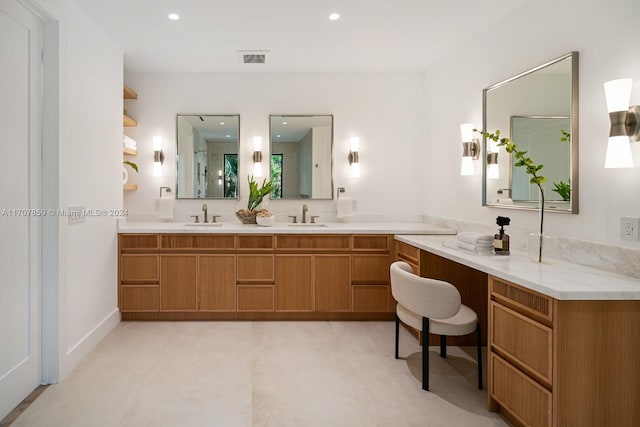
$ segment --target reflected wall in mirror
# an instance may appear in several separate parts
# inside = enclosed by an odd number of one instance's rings
[[[178,114],[176,123],[177,135],[177,169],[176,198],[236,199],[239,197],[238,173],[239,123],[239,115],[182,115]]]
[[[545,210],[578,214],[578,52],[573,52],[483,90],[483,129],[493,133],[498,129],[515,143],[520,151],[527,151],[534,162],[544,166],[540,173],[549,180],[543,186],[545,190]],[[529,178],[524,167],[516,167],[511,157],[502,147],[488,146],[485,139],[483,146],[484,158],[483,189],[483,205],[508,208],[529,209],[539,209],[539,195],[537,186],[529,183]],[[487,154],[497,152],[497,168],[488,173]],[[489,155],[494,161],[496,155]]]
[[[276,191],[271,195],[271,199],[333,199],[332,167],[333,115],[270,115],[270,150],[271,154],[270,169],[271,179],[276,182]]]

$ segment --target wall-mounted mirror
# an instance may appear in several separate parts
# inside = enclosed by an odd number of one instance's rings
[[[503,136],[507,136],[522,150],[527,151],[534,163],[544,165],[540,173],[549,180],[544,184],[545,194],[545,210],[578,214],[578,52],[573,52],[487,88],[483,90],[483,129],[493,133],[498,128]],[[492,146],[485,140],[483,146],[483,205],[495,207],[525,209],[539,209],[539,195],[537,186],[531,184],[524,168],[515,166],[512,157],[501,147]],[[498,166],[488,164],[488,158]]]
[[[239,115],[210,115],[206,114],[192,115],[186,115],[178,114],[176,123],[177,135],[177,169],[176,198],[237,199],[239,196],[238,174],[239,162],[238,154],[239,144]]]
[[[332,167],[333,115],[270,115],[270,150],[271,154],[270,169],[271,177],[276,183],[277,190],[271,195],[271,199],[333,199]]]

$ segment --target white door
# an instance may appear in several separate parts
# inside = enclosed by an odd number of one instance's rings
[[[0,176],[0,419],[4,418],[18,403],[41,383],[41,256],[41,203],[40,178],[41,162],[41,135],[42,25],[39,19],[15,0],[0,0],[0,151],[2,155],[2,172]]]

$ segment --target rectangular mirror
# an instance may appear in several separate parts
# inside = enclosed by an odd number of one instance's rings
[[[578,214],[578,52],[573,52],[487,88],[483,90],[483,129],[494,133],[498,128],[503,136],[507,136],[517,145],[519,150],[528,152],[534,163],[544,165],[541,174],[549,180],[543,185],[545,194],[545,210]],[[491,145],[485,140],[483,144],[483,205],[495,207],[518,209],[539,209],[539,194],[537,186],[530,184],[525,168],[515,166],[511,156],[501,147]]]
[[[176,123],[177,135],[177,172],[176,197],[186,199],[192,198],[201,199],[235,199],[239,198],[238,173],[239,161],[238,157],[240,124],[238,115],[210,115],[206,114],[186,115],[178,114]]]
[[[270,176],[276,183],[276,190],[270,199],[333,199],[332,167],[333,115],[270,115]]]

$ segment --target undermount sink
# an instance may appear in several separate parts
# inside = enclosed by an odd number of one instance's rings
[[[223,225],[222,223],[185,223],[184,226],[191,227],[219,227]]]
[[[329,227],[325,224],[319,223],[289,223],[288,226],[293,227]]]

